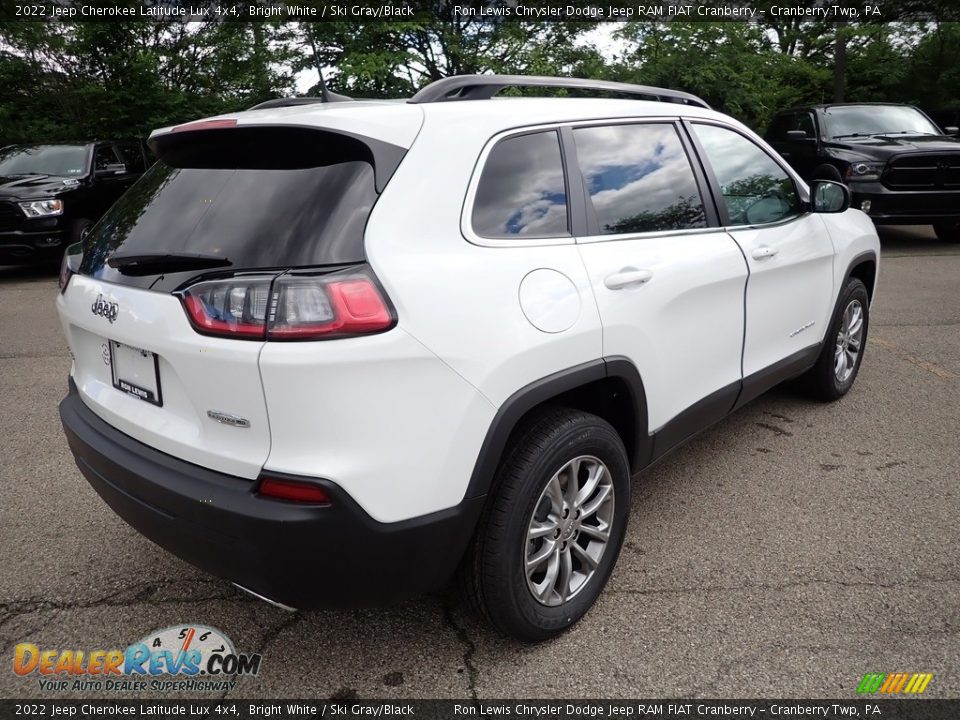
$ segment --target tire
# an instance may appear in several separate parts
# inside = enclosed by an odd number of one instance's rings
[[[942,241],[955,243],[960,242],[960,222],[946,222],[934,224],[934,231],[938,239]]]
[[[459,584],[467,603],[503,633],[525,642],[542,641],[563,633],[590,609],[608,581],[623,542],[630,508],[630,476],[627,456],[621,438],[609,423],[589,413],[554,407],[536,414],[514,435],[497,472],[491,494],[459,573]],[[581,498],[568,496],[576,472]],[[542,557],[527,575],[527,562]],[[529,541],[530,532],[541,535]]]
[[[840,171],[835,166],[828,164],[822,164],[815,169],[812,175],[812,180],[829,180],[837,182],[842,182],[842,177]]]
[[[93,224],[90,220],[81,218],[73,221],[70,228],[67,246],[71,245],[84,239],[86,235],[89,231]]]
[[[869,297],[864,283],[857,278],[849,278],[841,293],[816,364],[803,376],[808,394],[820,400],[831,401],[839,399],[850,390],[858,374],[866,345],[869,322]],[[853,333],[848,329],[853,324]],[[856,318],[860,318],[858,327]]]

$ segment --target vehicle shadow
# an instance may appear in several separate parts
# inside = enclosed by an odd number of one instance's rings
[[[58,278],[59,270],[58,265],[52,264],[40,264],[16,266],[4,266],[0,265],[0,283],[7,282],[30,282],[45,281]]]
[[[940,240],[935,235],[931,226],[881,226],[877,228],[880,241],[882,254],[891,256],[922,255],[945,255],[960,254],[960,243],[953,243]]]

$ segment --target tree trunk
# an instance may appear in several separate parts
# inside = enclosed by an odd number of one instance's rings
[[[837,23],[835,30],[834,53],[833,96],[833,102],[843,102],[845,94],[845,86],[847,63],[847,42],[846,35],[844,31],[844,23]]]

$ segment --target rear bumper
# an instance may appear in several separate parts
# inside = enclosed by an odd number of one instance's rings
[[[453,508],[396,523],[380,523],[372,519],[336,484],[316,479],[333,499],[329,506],[311,506],[260,498],[254,491],[257,483],[212,471],[174,458],[135,441],[101,420],[82,402],[71,379],[70,393],[60,404],[61,421],[79,469],[104,501],[125,521],[153,542],[205,571],[238,584],[270,600],[299,609],[384,604],[441,587],[451,577],[466,548],[482,509],[484,497],[466,500]]]

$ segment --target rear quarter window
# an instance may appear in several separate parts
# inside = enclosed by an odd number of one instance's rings
[[[483,167],[475,195],[472,213],[472,226],[475,233],[482,238],[512,238],[520,240],[569,236],[568,201],[559,137],[556,131],[551,130],[508,137],[498,142],[489,154]]]

